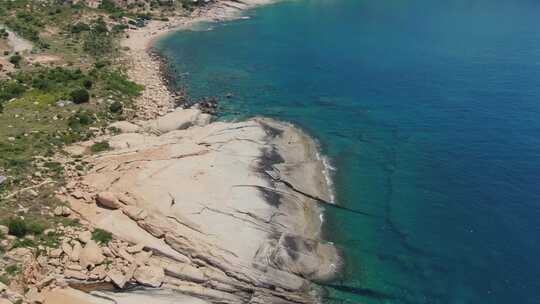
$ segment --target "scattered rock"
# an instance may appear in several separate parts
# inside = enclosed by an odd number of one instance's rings
[[[45,300],[43,295],[41,295],[36,287],[30,287],[28,291],[25,295],[26,299],[27,302],[31,304],[40,304],[44,302],[44,300]]]
[[[23,301],[23,296],[20,294],[12,290],[8,289],[6,291],[5,289],[3,296],[9,301],[13,303],[19,303]]]
[[[195,125],[202,127],[207,125],[211,122],[212,118],[212,115],[204,113],[200,114],[196,121]]]
[[[87,280],[88,278],[89,277],[85,274],[79,271],[66,269],[64,272],[64,276],[67,278],[70,278],[80,280]]]
[[[87,242],[87,243],[81,253],[80,259],[80,263],[82,267],[86,269],[90,266],[93,267],[101,264],[104,262],[105,258],[101,249],[95,241],[91,240]]]
[[[54,229],[50,228],[48,229],[47,229],[43,231],[43,235],[49,235],[50,233],[54,233],[55,231]]]
[[[132,123],[125,121],[118,121],[109,125],[110,128],[114,128],[118,129],[123,133],[133,133],[137,132],[140,128],[140,127]]]
[[[135,261],[134,257],[127,252],[127,248],[119,248],[118,253],[119,256],[126,261],[130,262],[128,263],[133,263]]]
[[[105,278],[107,275],[106,268],[108,268],[104,265],[98,265],[100,266],[96,266],[90,273],[90,277],[93,279],[100,280],[106,279]]]
[[[4,292],[6,289],[7,291],[7,286],[1,282],[0,283],[0,294]]]
[[[104,256],[109,257],[114,257],[114,255],[109,247],[104,247],[103,246],[102,251],[104,255]]]
[[[28,261],[33,257],[33,253],[31,249],[29,248],[17,248],[10,251],[5,254],[4,259],[10,260],[18,262],[24,262]]]
[[[143,266],[147,264],[149,260],[153,253],[150,251],[143,251],[134,255],[135,259],[135,263],[138,265]]]
[[[81,255],[82,247],[80,243],[76,241],[75,242],[75,243],[72,251],[70,256],[69,254],[70,260],[74,262],[79,261]]]
[[[40,290],[45,287],[50,285],[56,278],[54,275],[50,275],[41,280],[36,284],[36,287]]]
[[[64,253],[68,256],[71,256],[73,251],[73,247],[69,244],[66,242],[64,242],[61,244],[61,248]]]
[[[59,107],[62,107],[73,104],[73,102],[68,100],[60,100],[55,104]]]
[[[7,226],[1,225],[0,226],[0,234],[7,235],[9,232],[9,228]]]
[[[91,240],[92,236],[91,232],[87,230],[82,232],[78,235],[79,242],[80,241],[85,244],[89,242]]]
[[[38,192],[34,191],[36,190],[30,189],[28,190],[25,191],[25,192],[34,197],[37,197],[39,195]]]
[[[71,211],[68,207],[64,206],[59,206],[54,209],[54,215],[58,216],[62,216],[66,217],[70,215],[71,215]]]
[[[114,284],[119,288],[123,288],[125,285],[127,281],[125,275],[124,277],[123,273],[116,269],[113,269],[107,273],[107,277],[109,277]]]
[[[144,247],[144,245],[140,244],[132,246],[126,248],[126,251],[131,254],[133,254],[138,253],[142,251]]]
[[[156,266],[142,266],[137,269],[134,274],[134,279],[139,283],[143,285],[153,287],[155,288],[160,287],[163,282],[165,274],[163,268]]]
[[[81,271],[84,269],[79,265],[77,264],[68,264],[66,268],[70,270]]]
[[[69,194],[72,194],[70,195],[77,199],[84,199],[85,197],[84,193],[80,190],[75,190]]]
[[[49,256],[53,258],[59,258],[61,255],[63,251],[62,249],[54,249],[50,251]]]

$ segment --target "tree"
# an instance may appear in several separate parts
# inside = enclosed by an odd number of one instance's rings
[[[72,100],[75,104],[79,104],[88,102],[90,98],[89,92],[85,89],[81,88],[80,89],[76,89],[72,91],[70,95],[72,99]]]
[[[20,67],[19,66],[22,60],[23,59],[21,55],[17,54],[13,54],[9,59],[9,62],[16,66],[16,67]]]

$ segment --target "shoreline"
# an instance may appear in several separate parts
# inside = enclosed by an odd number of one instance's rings
[[[126,49],[123,59],[130,68],[127,72],[130,79],[145,86],[143,93],[136,101],[138,109],[134,118],[142,120],[152,119],[170,112],[175,108],[175,101],[178,97],[167,85],[160,60],[153,57],[160,55],[152,51],[154,44],[160,39],[179,30],[187,29],[201,22],[220,22],[238,19],[244,11],[260,6],[273,4],[280,0],[248,0],[241,3],[230,1],[221,1],[213,3],[206,7],[196,9],[189,16],[176,16],[167,21],[161,21],[151,20],[145,27],[126,31],[127,37],[120,41],[120,46]]]
[[[176,17],[171,20],[165,22],[152,20],[143,28],[133,31],[128,31],[129,38],[121,40],[121,47],[129,47],[127,57],[141,59],[146,68],[151,67],[152,69],[151,74],[159,76],[151,78],[159,81],[159,87],[165,88],[168,96],[166,106],[163,106],[158,103],[158,108],[165,108],[165,111],[158,111],[159,115],[155,116],[156,110],[150,115],[144,115],[143,117],[155,118],[160,115],[171,112],[176,107],[175,101],[184,97],[175,92],[170,90],[168,78],[170,77],[164,69],[167,60],[155,50],[154,45],[161,39],[178,31],[186,30],[202,22],[222,22],[240,19],[244,11],[258,7],[267,5],[271,5],[284,0],[248,0],[241,3],[228,1],[216,2],[207,7],[199,8],[192,12],[190,16],[186,16]],[[321,172],[323,174],[328,190],[328,202],[335,204],[334,184],[332,178],[332,173],[335,169],[331,164],[329,159],[321,152],[320,145],[316,139],[305,133],[305,131],[300,129],[305,135],[314,141],[314,153],[323,165]],[[153,88],[157,85],[151,81],[145,82],[145,77],[136,77],[142,74],[146,75],[147,73],[141,72],[136,68],[131,71],[130,77],[135,81],[143,79],[141,84]],[[320,221],[324,223],[324,214],[320,213]],[[146,106],[143,96],[141,105]],[[231,6],[230,3],[235,3],[236,6]],[[228,3],[228,5],[222,5],[222,3]],[[132,78],[132,74],[137,76]],[[289,122],[285,122],[296,127]],[[143,57],[140,53],[144,53]]]
[[[177,16],[166,22],[162,21],[151,20],[145,27],[127,32],[128,38],[121,40],[121,46],[129,48],[125,57],[135,63],[128,72],[130,79],[143,85],[151,90],[150,96],[162,96],[159,100],[145,96],[146,88],[142,96],[137,99],[138,106],[142,106],[144,114],[138,114],[135,118],[144,120],[164,115],[173,111],[176,106],[176,101],[183,98],[182,93],[171,91],[164,66],[168,61],[154,49],[154,45],[161,39],[178,31],[186,30],[201,22],[221,22],[239,19],[243,12],[260,6],[271,5],[283,0],[249,0],[241,3],[226,1],[216,2],[207,7],[197,9],[188,16]],[[335,204],[334,184],[332,178],[332,173],[334,169],[329,160],[320,150],[320,145],[316,139],[307,134],[305,134],[315,142],[315,153],[323,165],[322,171],[328,190],[330,203]],[[320,219],[324,223],[324,214],[320,213]],[[154,101],[149,105],[148,100]],[[232,2],[237,6],[230,6]],[[151,105],[157,105],[157,109]]]
[[[132,293],[129,286],[143,286],[182,293],[172,293],[164,300],[173,301],[186,297],[186,303],[254,303],[315,304],[321,302],[322,292],[314,282],[327,281],[337,276],[343,265],[340,252],[334,245],[321,239],[324,219],[321,204],[332,200],[332,190],[328,182],[327,169],[316,140],[293,124],[260,117],[234,122],[211,122],[212,117],[197,106],[183,109],[168,85],[162,58],[151,52],[152,44],[165,35],[204,21],[223,21],[238,18],[243,10],[275,2],[264,0],[249,0],[248,5],[225,0],[196,11],[190,16],[174,18],[169,22],[154,21],[144,28],[127,32],[127,38],[120,41],[125,51],[117,63],[123,64],[130,79],[145,86],[142,94],[134,100],[135,110],[129,121],[118,121],[109,125],[111,132],[104,132],[92,139],[64,147],[66,154],[55,159],[62,165],[66,183],[54,191],[54,197],[66,204],[55,208],[51,215],[75,219],[82,225],[75,227],[59,225],[59,248],[48,249],[44,258],[29,262],[29,271],[37,267],[44,273],[52,274],[46,290],[37,283],[25,297],[45,297],[45,303],[70,303],[80,296],[74,289],[87,292],[87,304],[98,304],[99,288],[113,287],[122,292],[107,296],[127,303],[141,303],[151,292]],[[32,250],[17,250],[10,254],[32,258]],[[81,170],[68,165],[74,157],[86,165]],[[15,293],[10,300],[21,296]]]
[[[322,202],[333,203],[334,198],[329,175],[330,167],[324,160],[316,140],[293,124],[260,117],[238,122],[210,122],[210,116],[197,109],[175,108],[175,94],[169,90],[160,59],[153,56],[150,50],[156,39],[185,26],[208,20],[207,16],[186,22],[183,17],[170,23],[157,22],[122,41],[123,46],[131,45],[124,59],[133,62],[127,73],[131,79],[146,86],[136,103],[140,111],[133,123],[121,122],[111,125],[122,131],[117,135],[110,135],[80,144],[74,151],[102,140],[110,142],[111,151],[84,158],[96,169],[71,180],[72,187],[58,196],[71,204],[72,209],[92,226],[109,231],[120,240],[154,253],[148,265],[165,270],[161,288],[178,291],[194,298],[227,303],[264,303],[278,301],[285,303],[320,303],[321,294],[312,282],[327,281],[338,275],[344,265],[341,254],[335,246],[321,240],[324,221]],[[124,292],[136,303],[140,295]],[[132,281],[128,269],[122,282]],[[228,18],[234,19],[241,11],[235,10]],[[187,275],[181,269],[190,269]],[[217,278],[215,272],[224,273]]]

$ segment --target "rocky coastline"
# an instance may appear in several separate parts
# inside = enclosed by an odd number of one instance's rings
[[[160,58],[150,51],[155,39],[173,30],[192,25],[196,22],[236,18],[241,10],[271,2],[264,0],[254,0],[244,2],[220,1],[187,17],[180,17],[167,22],[153,21],[146,27],[136,31],[129,31],[122,45],[126,50],[125,60],[129,77],[134,81],[144,85],[145,89],[137,101],[137,109],[133,120],[117,122],[109,126],[116,131],[66,148],[67,153],[82,159],[90,169],[82,175],[65,166],[66,186],[57,191],[57,197],[68,204],[53,211],[57,216],[76,218],[82,223],[82,227],[61,227],[63,234],[60,249],[48,250],[37,259],[31,251],[22,248],[10,258],[25,260],[28,266],[21,286],[32,286],[24,294],[8,290],[9,302],[48,303],[139,303],[150,300],[155,303],[320,303],[322,294],[312,282],[332,279],[342,268],[340,253],[334,246],[321,240],[322,219],[319,203],[332,201],[332,193],[326,179],[324,163],[319,157],[315,141],[294,125],[265,118],[255,118],[240,122],[213,122],[212,116],[196,105],[186,109],[177,106],[182,95],[170,91]],[[112,233],[110,241],[97,242],[92,236],[101,231]],[[96,154],[90,152],[92,145],[105,142],[109,145],[106,150]],[[134,285],[145,288],[131,289]]]
[[[113,150],[85,158],[94,168],[84,176],[74,176],[70,185],[58,195],[70,204],[72,210],[93,227],[109,231],[124,244],[125,250],[108,248],[113,252],[119,252],[120,264],[111,264],[115,275],[106,275],[118,288],[130,282],[179,292],[210,303],[319,303],[319,296],[310,280],[321,281],[334,277],[342,262],[334,245],[320,241],[321,220],[317,200],[328,200],[329,194],[322,172],[322,164],[316,157],[316,146],[312,139],[291,125],[263,118],[234,123],[218,122],[210,123],[207,115],[195,109],[178,109],[166,115],[139,126],[125,122],[114,124],[124,132],[108,139]],[[128,248],[136,246],[151,255],[143,266],[130,257]],[[153,283],[145,283],[134,275],[141,266],[156,274]],[[70,150],[78,153],[87,143]]]

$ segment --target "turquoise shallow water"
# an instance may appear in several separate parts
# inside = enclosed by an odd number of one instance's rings
[[[342,276],[332,284],[351,288],[336,290],[328,287],[328,303],[540,303],[540,268],[537,259],[540,255],[540,83],[540,2],[523,0],[408,0],[294,0],[246,12],[253,19],[215,24],[203,24],[191,31],[176,33],[160,41],[157,46],[176,71],[177,85],[187,87],[191,97],[220,96],[223,119],[264,115],[295,122],[316,137],[335,168],[334,177],[338,204],[372,214],[368,216],[326,208],[326,238],[344,249],[347,267]],[[231,91],[234,98],[224,98]]]

